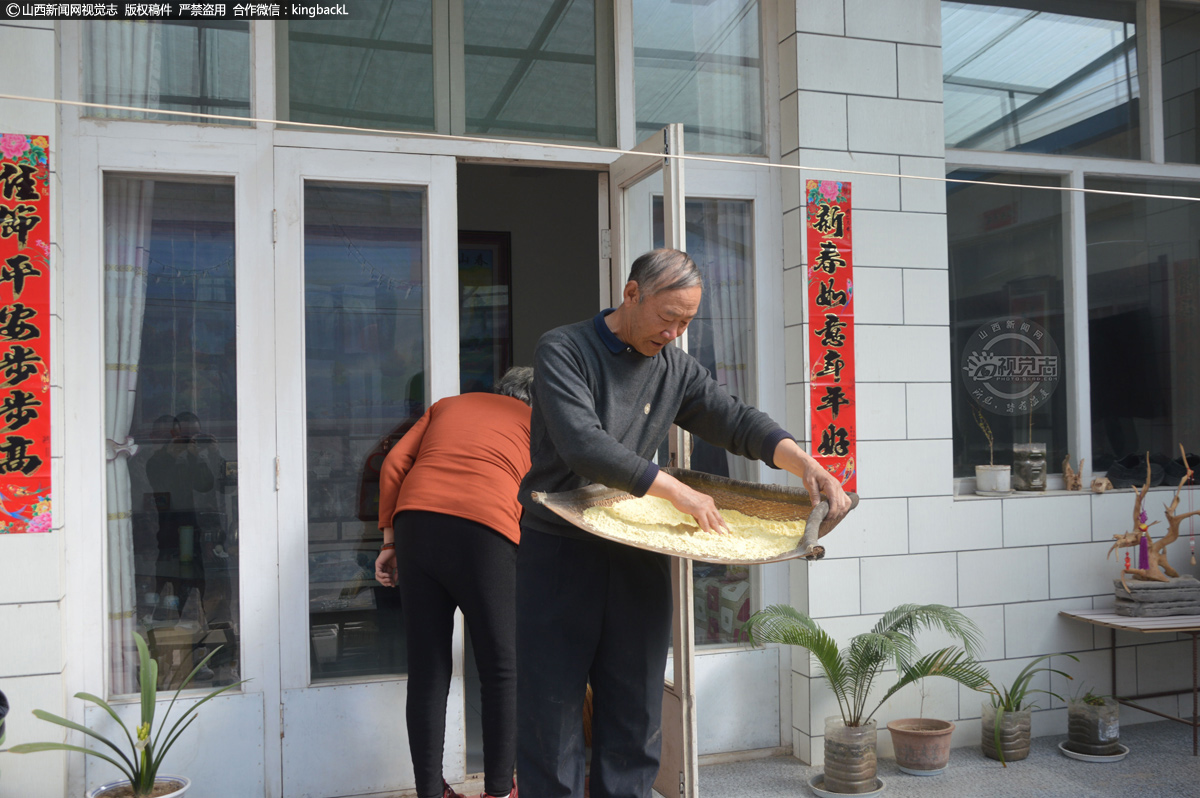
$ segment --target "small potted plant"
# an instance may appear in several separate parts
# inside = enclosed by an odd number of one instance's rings
[[[1111,757],[1121,754],[1119,715],[1119,703],[1110,696],[1098,696],[1088,689],[1082,696],[1076,695],[1067,702],[1068,716],[1068,740],[1064,743],[1065,751],[1092,757]]]
[[[991,693],[991,700],[982,705],[981,730],[981,747],[985,756],[998,760],[1006,767],[1008,761],[1017,761],[1028,757],[1030,746],[1032,710],[1037,706],[1027,701],[1028,696],[1035,693],[1044,693],[1065,700],[1052,691],[1030,688],[1031,682],[1036,674],[1046,672],[1058,674],[1068,679],[1073,678],[1063,671],[1047,667],[1034,667],[1053,655],[1045,655],[1033,660],[1022,669],[1008,688],[998,687],[989,682],[987,691]],[[1073,660],[1078,661],[1076,656],[1065,654]]]
[[[983,433],[989,444],[989,465],[975,465],[976,485],[976,493],[984,496],[1006,495],[1011,493],[1011,467],[1007,465],[995,465],[994,460],[994,436],[989,424],[982,410],[978,406],[971,404],[971,412],[977,425]]]
[[[949,762],[952,734],[956,726],[952,721],[926,718],[922,715],[926,693],[923,680],[919,685],[921,692],[921,711],[918,717],[893,720],[887,723],[898,767],[902,772],[919,776],[933,776],[944,772]]]
[[[773,605],[751,616],[744,628],[752,644],[771,642],[794,645],[807,649],[817,658],[838,703],[840,713],[825,720],[824,774],[812,777],[810,787],[826,792],[856,794],[874,792],[883,788],[877,776],[875,712],[900,689],[929,676],[943,676],[977,690],[988,684],[988,673],[973,657],[981,642],[979,629],[967,616],[948,606],[903,604],[886,613],[870,631],[855,636],[844,649],[809,616],[787,605]],[[963,648],[947,647],[921,658],[914,639],[918,630],[940,629],[961,640]],[[871,709],[867,703],[874,679],[894,663],[898,679]]]
[[[87,794],[89,798],[116,798],[123,795],[132,798],[182,798],[191,784],[186,777],[160,775],[158,771],[168,751],[196,718],[195,712],[199,707],[213,698],[244,683],[239,681],[210,692],[181,714],[167,730],[168,718],[180,694],[221,648],[214,649],[191,671],[174,694],[155,732],[155,719],[158,673],[158,663],[150,656],[146,641],[135,631],[134,637],[139,653],[139,669],[141,724],[134,730],[129,729],[110,705],[101,698],[86,692],[78,692],[75,697],[98,705],[118,724],[125,736],[127,745],[113,742],[97,732],[67,719],[41,710],[34,710],[33,714],[40,719],[80,732],[100,742],[115,754],[115,758],[101,751],[69,744],[48,742],[17,745],[7,750],[19,754],[56,750],[78,752],[99,758],[113,765],[124,775],[125,779],[98,787]]]

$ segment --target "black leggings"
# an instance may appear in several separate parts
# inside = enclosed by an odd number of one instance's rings
[[[516,705],[515,592],[516,545],[489,527],[461,518],[433,512],[403,511],[393,519],[398,549],[399,585],[407,633],[408,676],[406,717],[418,798],[441,798],[443,785],[442,768],[447,700],[452,671],[452,639],[455,608],[461,608],[471,635],[481,686],[485,784],[487,794],[502,797],[511,790],[516,751],[515,709]]]

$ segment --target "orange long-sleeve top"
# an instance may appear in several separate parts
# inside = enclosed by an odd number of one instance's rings
[[[486,393],[469,393],[438,400],[388,452],[380,475],[379,529],[391,527],[396,513],[405,510],[431,511],[461,517],[487,526],[519,544],[521,508],[517,489],[530,466],[530,407],[516,398]]]

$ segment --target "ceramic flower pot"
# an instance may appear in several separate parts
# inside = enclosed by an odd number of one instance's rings
[[[1009,465],[976,465],[975,469],[976,481],[976,493],[984,495],[1007,494],[1012,491],[1011,482],[1011,470]]]
[[[1022,760],[1028,756],[1030,749],[1031,727],[1031,709],[1004,712],[1000,723],[999,748],[996,747],[995,728],[997,709],[989,703],[984,703],[982,707],[981,734],[981,745],[983,754],[992,759],[1008,762]]]
[[[826,718],[824,745],[824,789],[829,792],[851,794],[860,794],[874,791],[877,786],[877,756],[876,752],[877,724],[874,720],[857,727],[846,726],[839,715]]]
[[[184,777],[172,776],[159,776],[155,781],[155,798],[183,798],[190,786],[190,780]],[[89,791],[85,798],[129,798],[132,794],[131,784],[127,778],[106,784]],[[157,792],[165,788],[166,792]]]
[[[891,721],[887,724],[900,770],[906,773],[923,776],[940,774],[947,767],[951,748],[951,735],[956,726],[952,722],[932,719],[910,718]]]
[[[1073,699],[1068,702],[1068,748],[1076,753],[1098,756],[1111,756],[1120,753],[1119,703],[1111,698],[1105,698],[1102,705],[1090,704],[1080,699]]]

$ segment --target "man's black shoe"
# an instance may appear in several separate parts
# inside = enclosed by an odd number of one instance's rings
[[[1146,464],[1144,455],[1131,454],[1111,464],[1107,472],[1106,476],[1115,488],[1142,487],[1146,480]],[[1153,457],[1150,466],[1150,487],[1162,484],[1164,477],[1164,469],[1162,465],[1153,462]]]

